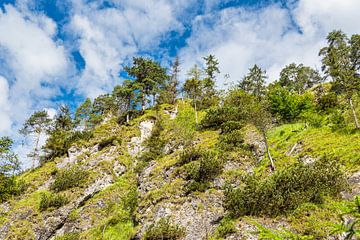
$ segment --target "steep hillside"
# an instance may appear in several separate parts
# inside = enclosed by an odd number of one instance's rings
[[[331,131],[328,127],[307,127],[303,124],[289,124],[276,127],[268,131],[268,142],[276,164],[276,173],[270,173],[264,141],[261,134],[251,125],[244,126],[232,136],[220,134],[220,130],[201,129],[196,127],[194,110],[187,102],[180,102],[176,105],[165,105],[146,111],[144,115],[122,125],[112,118],[95,127],[93,137],[88,141],[79,141],[70,148],[67,155],[46,163],[40,167],[23,173],[20,177],[27,185],[25,192],[0,205],[0,239],[198,239],[342,239],[338,232],[333,234],[336,224],[341,224],[340,214],[353,206],[353,196],[360,194],[360,132],[345,134]],[[228,192],[245,185],[247,176],[255,176],[269,185],[286,175],[288,170],[304,169],[311,172],[324,157],[334,159],[341,164],[341,169],[325,179],[323,185],[338,179],[336,174],[345,172],[350,188],[338,186],[341,194],[330,192],[324,195],[321,201],[302,202],[293,209],[271,216],[265,212],[240,214],[234,214]],[[200,121],[205,113],[199,112]],[[302,166],[293,169],[300,161]],[[322,177],[318,176],[321,183]]]

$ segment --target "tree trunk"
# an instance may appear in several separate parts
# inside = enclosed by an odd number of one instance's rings
[[[40,138],[41,132],[39,132],[36,139],[34,154],[32,161],[32,169],[36,168],[35,167],[35,163],[36,159],[37,158],[39,157],[38,148]]]
[[[198,119],[197,106],[196,101],[194,98],[194,103],[195,115],[196,125],[198,125]]]
[[[270,164],[270,168],[272,172],[273,171],[275,170],[275,166],[273,158],[272,158],[270,150],[268,144],[266,135],[265,130],[262,130],[262,132],[263,136],[266,149],[268,158],[269,158],[271,166]]]
[[[143,91],[142,94],[142,111],[145,111],[145,95]]]
[[[353,105],[352,99],[350,98],[349,97],[349,101],[353,115],[355,121],[355,125],[356,129],[360,129],[360,127],[356,113],[355,109]]]
[[[126,116],[126,122],[129,123],[129,111]]]

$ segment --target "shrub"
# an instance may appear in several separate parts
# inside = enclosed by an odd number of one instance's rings
[[[55,237],[55,240],[79,240],[80,238],[80,234],[78,233],[67,233],[61,236]]]
[[[56,129],[50,133],[49,137],[46,142],[45,146],[43,147],[46,153],[46,155],[42,162],[48,161],[53,159],[56,157],[60,157],[66,154],[69,148],[76,142],[82,140],[88,141],[93,135],[94,134],[90,131],[74,131],[76,132],[67,131],[60,129]]]
[[[48,209],[49,208],[58,208],[68,203],[69,202],[66,196],[60,194],[50,193],[41,193],[40,203],[39,207],[40,211],[43,211]]]
[[[5,174],[0,173],[0,203],[7,200],[9,197],[19,195],[25,191],[28,185],[23,181],[20,181],[14,176],[9,177],[4,175]]]
[[[181,239],[184,237],[185,233],[184,229],[181,227],[177,225],[170,223],[169,219],[167,218],[163,218],[154,224],[150,225],[148,229],[146,231],[143,238],[145,240],[157,240],[161,239],[166,240],[174,240]]]
[[[243,123],[245,122],[235,121],[228,121],[224,123],[221,126],[221,133],[224,134],[229,133],[235,130],[239,130],[243,128],[245,124]]]
[[[166,142],[165,141],[163,136],[161,136],[162,131],[164,130],[163,125],[162,118],[158,117],[153,128],[151,135],[145,142],[146,148],[147,146],[147,151],[143,152],[139,159],[145,162],[149,162],[156,159],[161,157],[164,153],[163,150]]]
[[[333,92],[329,92],[319,98],[317,102],[317,108],[319,111],[323,111],[326,112],[330,110],[335,109],[338,105],[338,101],[337,94]]]
[[[329,114],[329,119],[328,117],[330,127],[332,131],[342,131],[346,130],[347,125],[345,119],[345,118],[341,112],[339,111],[334,111],[330,116]]]
[[[199,159],[201,156],[201,152],[200,150],[193,147],[186,149],[181,153],[178,163],[178,165],[182,166],[183,165]]]
[[[206,190],[208,186],[208,182],[212,180],[222,172],[223,163],[219,157],[217,152],[211,151],[204,151],[200,152],[200,156],[195,156],[197,157],[195,161],[192,161],[184,165],[184,169],[186,173],[186,179],[191,181],[187,185],[188,192],[197,191],[195,190],[202,191]]]
[[[239,130],[234,130],[234,131],[224,134],[220,135],[219,140],[218,147],[224,151],[230,151],[236,148],[240,148],[244,147],[244,138],[243,133]]]
[[[98,145],[98,151],[100,151],[106,147],[111,145],[115,145],[116,143],[116,142],[120,144],[121,144],[121,140],[117,138],[118,137],[114,135],[112,136],[111,136],[107,138],[101,140]]]
[[[311,126],[316,128],[320,128],[323,124],[324,117],[321,115],[317,113],[309,111],[310,112],[304,112],[301,116],[305,123],[310,125]]]
[[[237,188],[228,187],[225,193],[225,206],[231,216],[236,217],[247,215],[264,215],[274,216],[282,214],[295,209],[302,204],[308,202],[317,203],[321,203],[323,199],[323,195],[336,195],[346,187],[346,180],[336,161],[332,160],[322,159],[310,165],[306,165],[299,163],[286,169],[276,172],[272,175],[260,181],[255,175],[250,175],[244,179],[244,186]]]
[[[65,169],[59,170],[56,174],[54,183],[52,184],[50,188],[55,191],[59,192],[73,187],[81,185],[86,179],[89,173],[85,171],[76,166],[73,167],[69,169]]]
[[[229,235],[233,233],[236,233],[236,228],[234,224],[234,221],[229,218],[226,217],[221,220],[219,225],[216,230],[214,235],[216,236],[213,236],[217,239],[221,238],[225,238]]]

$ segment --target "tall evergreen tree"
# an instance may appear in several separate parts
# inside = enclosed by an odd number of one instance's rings
[[[206,73],[206,77],[203,80],[203,88],[204,90],[203,95],[203,99],[202,104],[204,107],[208,107],[215,104],[216,103],[218,99],[216,96],[217,94],[215,89],[216,79],[216,74],[220,74],[219,66],[218,68],[219,63],[215,56],[210,54],[206,57],[204,57],[206,68],[205,66],[204,72]]]
[[[240,89],[241,89],[255,96],[259,99],[260,99],[264,96],[265,92],[265,82],[267,78],[266,74],[267,73],[255,64],[252,68],[249,69],[249,73],[243,78],[239,85]]]
[[[189,77],[186,81],[183,87],[184,92],[185,92],[190,99],[192,99],[195,110],[196,123],[198,123],[197,109],[197,105],[200,97],[202,93],[202,83],[200,79],[201,75],[201,71],[196,64],[195,64],[193,68],[188,72],[188,77]]]
[[[133,62],[133,66],[129,67],[125,67],[125,71],[129,74],[128,75],[135,78],[135,85],[139,92],[139,96],[142,108],[142,110],[145,110],[146,102],[148,96],[153,95],[153,105],[155,102],[156,95],[159,91],[160,87],[164,81],[167,77],[166,73],[166,69],[160,66],[160,64],[153,60],[141,57],[134,57]]]
[[[164,86],[158,99],[159,103],[163,103],[174,104],[177,96],[178,94],[178,90],[179,82],[178,78],[180,70],[180,62],[178,57],[176,57],[174,63],[172,64],[171,71],[171,75],[170,77],[166,79]]]
[[[355,35],[350,42],[346,35],[341,31],[332,31],[327,37],[328,45],[320,50],[319,55],[322,56],[322,68],[326,75],[331,77],[333,81],[333,90],[338,93],[344,93],[348,101],[353,114],[356,129],[360,129],[359,123],[355,109],[353,105],[353,95],[360,92],[360,78],[358,70],[359,68],[359,55],[360,48],[359,37]]]
[[[6,176],[13,175],[14,175],[15,172],[20,170],[21,169],[21,165],[17,155],[13,152],[11,148],[12,148],[13,142],[9,137],[1,137],[0,140],[0,174],[2,174]]]
[[[134,81],[130,80],[125,80],[122,85],[115,86],[115,87],[112,94],[118,109],[118,114],[120,115],[126,112],[126,122],[129,122],[130,118],[129,115],[129,111],[133,110],[132,109],[133,101],[135,96]]]
[[[91,127],[90,119],[92,110],[92,103],[89,97],[76,109],[75,116],[75,121],[77,124],[81,124],[83,125],[85,130]]]
[[[33,113],[26,121],[23,126],[20,130],[20,133],[26,136],[30,135],[31,134],[35,134],[35,144],[33,152],[28,155],[33,158],[32,164],[32,168],[36,167],[35,166],[36,160],[39,160],[40,156],[39,141],[42,133],[43,133],[47,132],[51,125],[50,125],[52,121],[45,110],[41,111],[38,111]]]

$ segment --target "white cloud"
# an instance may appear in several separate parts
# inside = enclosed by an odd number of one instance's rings
[[[78,89],[88,96],[94,97],[105,91],[109,91],[119,81],[118,74],[121,69],[123,64],[139,51],[153,50],[157,48],[161,40],[169,31],[173,30],[182,31],[182,25],[177,18],[184,7],[187,6],[186,1],[175,1],[137,0],[113,1],[114,7],[110,8],[100,8],[101,1],[90,4],[86,4],[79,0],[74,2],[74,12],[68,30],[78,37],[78,48],[85,61],[85,68],[78,84]]]
[[[360,9],[360,2],[356,0],[333,0],[325,1],[301,0],[294,4],[289,4],[288,9],[276,4],[267,6],[261,9],[248,9],[241,7],[228,8],[218,12],[213,12],[196,18],[193,22],[193,29],[191,37],[187,41],[187,46],[181,50],[180,55],[184,63],[183,69],[188,69],[196,62],[200,62],[202,57],[212,53],[219,59],[222,74],[228,73],[233,81],[238,81],[245,75],[250,67],[256,63],[267,70],[270,82],[277,79],[280,71],[284,66],[292,62],[302,63],[320,69],[320,64],[318,53],[319,49],[325,45],[327,33],[334,29],[342,29],[349,34],[360,33],[360,26],[357,22]]]
[[[7,81],[4,77],[0,76],[0,132],[7,132],[10,130],[11,126],[11,120],[9,116],[9,111],[10,109],[8,96],[9,92],[9,87]]]
[[[41,14],[32,14],[24,9],[20,10],[11,5],[6,5],[4,11],[0,10],[0,40],[1,60],[3,61],[2,68],[10,77],[0,79],[0,135],[9,135],[19,141],[19,137],[18,130],[23,122],[34,110],[38,110],[50,105],[50,99],[56,95],[59,87],[67,84],[61,78],[66,76],[68,65],[68,59],[64,47],[53,39],[57,30],[56,23],[47,17]],[[24,152],[30,147],[18,145],[17,148],[20,152]],[[23,158],[27,154],[22,154]]]

